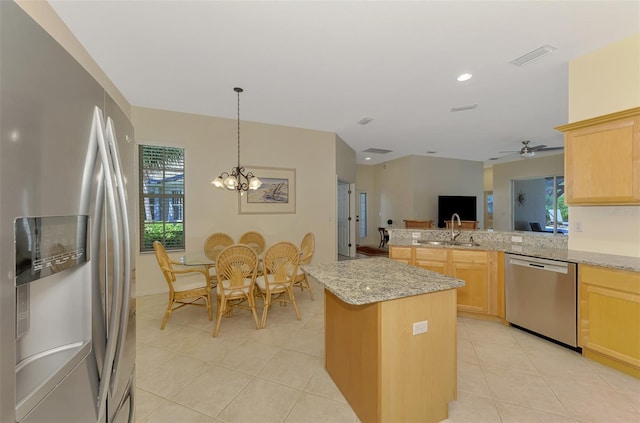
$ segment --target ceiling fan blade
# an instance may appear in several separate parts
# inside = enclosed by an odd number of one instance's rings
[[[563,147],[544,147],[546,148],[537,149],[537,151],[546,151],[561,150],[565,148]]]
[[[518,153],[521,151],[519,150],[512,150],[508,151],[500,151],[497,153]]]
[[[532,151],[539,151],[546,148],[548,146],[544,145],[540,145],[536,146],[531,146],[528,148]]]

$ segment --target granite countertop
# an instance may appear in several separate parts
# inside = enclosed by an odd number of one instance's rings
[[[464,281],[386,258],[382,257],[340,261],[331,263],[303,265],[302,269],[345,303],[356,305],[362,305],[461,287],[465,285]]]
[[[478,250],[501,251],[507,253],[561,261],[592,265],[621,270],[640,272],[640,258],[626,256],[580,251],[563,248],[552,248],[541,245],[528,245],[516,244],[508,242],[498,242],[484,241],[478,246],[434,245],[421,243],[416,245],[412,243],[412,240],[407,239],[389,243],[393,246],[405,246],[435,248],[448,248]]]

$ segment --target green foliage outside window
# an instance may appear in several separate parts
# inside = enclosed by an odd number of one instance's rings
[[[178,223],[174,224],[168,223],[145,223],[144,225],[143,250],[152,250],[154,241],[159,241],[164,245],[184,245],[183,223]]]

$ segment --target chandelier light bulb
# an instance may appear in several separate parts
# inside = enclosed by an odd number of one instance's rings
[[[249,184],[249,189],[254,190],[258,189],[262,184],[262,182],[256,177],[252,177]]]
[[[210,182],[217,188],[223,188],[224,186],[224,185],[223,181],[221,177],[217,177],[212,181]]]

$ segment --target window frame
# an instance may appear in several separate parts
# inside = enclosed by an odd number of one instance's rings
[[[186,178],[185,148],[181,147],[147,144],[139,144],[139,211],[140,253],[153,251],[153,241],[158,240],[163,244],[166,250],[185,250],[186,221],[186,196],[185,192]],[[162,174],[159,192],[144,192],[147,180],[146,175],[149,171]],[[168,216],[168,200],[171,200],[172,213],[176,213],[172,207],[176,208],[179,219],[175,220],[164,219],[147,220],[148,205],[153,204],[152,214],[157,213],[162,217]],[[168,173],[174,176],[182,174],[181,192],[166,193]],[[153,166],[147,166],[145,160],[151,153],[147,154],[147,149],[162,150],[162,159]],[[149,239],[145,230],[150,223],[161,223],[160,238]],[[166,159],[167,153],[172,151],[177,151],[181,152],[181,158],[178,162],[171,163]],[[171,229],[181,225],[181,230],[175,231]],[[176,233],[180,234],[175,238]]]

